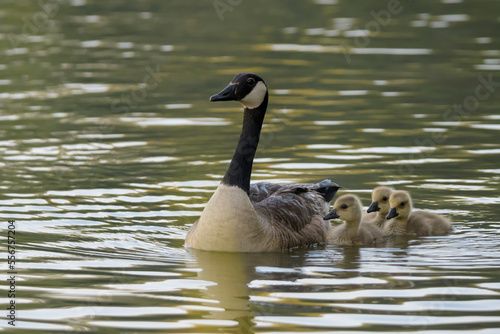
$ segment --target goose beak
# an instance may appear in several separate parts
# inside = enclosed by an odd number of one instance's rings
[[[386,215],[386,219],[388,219],[388,220],[392,218],[397,217],[399,215],[396,210],[396,208],[391,208],[387,216]]]
[[[380,207],[378,207],[378,202],[374,201],[376,202],[372,202],[368,209],[367,208],[367,213],[376,212],[380,210]]]
[[[220,92],[217,94],[211,96],[209,100],[213,102],[218,101],[230,101],[237,100],[236,90],[237,86],[236,84],[230,84]]]
[[[334,209],[323,218],[325,220],[329,220],[339,218],[339,215],[337,215],[336,209]]]

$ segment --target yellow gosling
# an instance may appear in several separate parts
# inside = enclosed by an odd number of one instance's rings
[[[342,196],[336,200],[333,210],[326,216],[323,218],[326,220],[338,218],[344,220],[344,223],[339,226],[334,227],[329,233],[327,240],[330,243],[342,245],[355,245],[359,246],[364,245],[370,245],[376,242],[383,241],[384,234],[382,229],[373,224],[361,222],[363,213],[363,207],[359,198],[354,195],[350,194]]]
[[[392,193],[389,200],[390,204],[390,210],[387,216],[388,221],[387,222],[384,229],[387,235],[412,235],[423,236],[444,235],[449,233],[452,229],[452,224],[450,220],[444,217],[434,213],[423,211],[412,211],[412,201],[409,193],[404,191],[397,191]]]
[[[374,213],[374,216],[370,215],[370,219],[369,222],[374,224],[379,227],[383,229],[385,224],[387,221],[386,217],[389,212],[390,208],[389,201],[390,196],[395,190],[391,188],[386,186],[380,186],[373,189],[372,195],[372,202],[367,211],[368,214]]]

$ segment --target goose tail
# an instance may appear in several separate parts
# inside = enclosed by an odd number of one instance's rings
[[[336,194],[337,192],[341,187],[337,184],[327,179],[321,182],[317,185],[320,186],[315,190],[323,196],[326,202],[330,202]]]

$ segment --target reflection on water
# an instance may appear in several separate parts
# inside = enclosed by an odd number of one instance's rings
[[[392,13],[387,1],[354,3],[340,0],[227,2],[226,12],[218,12],[213,3],[149,0],[131,3],[76,0],[40,3],[6,0],[0,4],[0,155],[0,218],[17,220],[17,322],[19,332],[224,332],[247,333],[255,332],[434,333],[496,333],[500,321],[499,248],[499,139],[498,90],[500,86],[500,42],[493,33],[500,27],[498,2],[436,1],[402,2]],[[392,239],[382,247],[369,248],[322,246],[268,254],[225,254],[184,249],[184,238],[225,172],[240,131],[241,109],[237,104],[213,105],[206,100],[237,72],[258,71],[270,86],[270,103],[254,167],[254,181],[309,182],[330,178],[342,185],[344,192],[356,192],[367,206],[371,189],[380,183],[411,191],[417,207],[451,216],[456,228],[450,236]],[[11,328],[3,318],[0,327],[8,332]],[[7,224],[0,224],[5,242]],[[10,299],[5,295],[1,299],[5,306]]]

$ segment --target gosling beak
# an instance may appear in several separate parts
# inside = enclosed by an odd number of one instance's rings
[[[209,100],[213,102],[218,101],[230,101],[237,100],[236,89],[238,84],[234,84],[230,83],[227,87],[217,94],[211,96]]]
[[[374,203],[373,201],[367,210],[367,213],[375,212],[380,211],[381,208],[378,206],[378,202],[375,201]]]
[[[396,208],[391,208],[387,216],[386,215],[386,219],[388,219],[388,220],[392,218],[397,217],[399,215],[396,210]]]
[[[339,218],[339,215],[337,215],[336,209],[334,209],[323,218],[325,220],[329,220]]]

